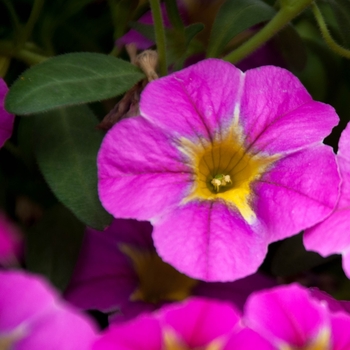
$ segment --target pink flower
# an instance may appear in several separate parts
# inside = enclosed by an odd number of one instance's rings
[[[0,78],[0,147],[2,147],[7,139],[9,139],[12,134],[13,125],[14,123],[14,115],[11,114],[6,111],[4,107],[4,103],[5,97],[8,91],[6,84],[3,79]]]
[[[148,84],[142,94],[140,105],[141,116],[121,121],[108,132],[102,143],[98,156],[99,196],[106,210],[116,217],[151,221],[154,228],[153,237],[156,249],[162,259],[180,271],[194,278],[209,281],[232,281],[255,272],[264,259],[269,243],[295,234],[323,220],[331,213],[338,199],[339,176],[333,150],[321,142],[338,122],[338,118],[332,107],[313,100],[296,77],[284,69],[268,66],[242,72],[229,63],[215,59],[208,59]]]
[[[183,303],[164,307],[157,313],[152,315],[143,315],[130,322],[119,325],[112,325],[109,329],[93,346],[92,350],[136,350],[190,349],[251,350],[255,349],[264,350],[274,349],[254,331],[242,329],[240,322],[240,314],[229,304],[202,299],[190,299]]]
[[[293,285],[283,286],[261,292],[254,293],[248,299],[245,309],[244,320],[244,324],[254,330],[270,342],[274,349],[302,349],[313,350],[322,349],[345,350],[350,348],[350,339],[348,328],[350,325],[350,316],[344,312],[334,312],[330,310],[329,304],[333,304],[330,297],[323,301],[314,298],[312,292],[298,285]]]
[[[350,277],[350,215],[350,130],[350,125],[349,123],[340,138],[337,159],[342,180],[339,201],[333,213],[325,220],[310,229],[306,230],[304,237],[304,244],[306,249],[316,251],[323,256],[327,256],[333,254],[342,254],[343,262],[343,268],[348,277]]]
[[[74,309],[67,304],[60,300],[57,294],[42,278],[19,271],[0,271],[0,345],[4,346],[4,349],[27,350],[49,349],[52,350],[63,350],[90,349],[91,344],[96,338],[96,332],[95,328],[88,318],[80,314]]]
[[[7,218],[4,214],[0,213],[0,265],[8,265],[15,264],[21,256],[22,252],[22,239],[21,235],[19,231]]]
[[[69,286],[65,294],[65,298],[74,305],[82,309],[96,309],[111,314],[110,321],[115,322],[131,318],[140,313],[157,309],[166,303],[182,300],[191,295],[197,295],[233,302],[238,308],[242,309],[246,299],[251,292],[259,289],[271,287],[276,284],[273,280],[258,274],[230,283],[207,283],[191,279],[177,271],[169,265],[161,261],[154,248],[151,236],[152,228],[148,222],[141,222],[134,220],[115,219],[107,230],[99,231],[88,228],[85,233],[85,237],[79,258]]]

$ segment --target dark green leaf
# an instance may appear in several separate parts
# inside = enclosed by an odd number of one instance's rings
[[[337,23],[339,27],[341,36],[342,36],[343,42],[347,47],[350,47],[350,0],[330,0],[329,3],[331,6],[333,10],[336,17]]]
[[[275,10],[261,0],[235,0],[233,1],[226,1],[221,7],[215,19],[210,36],[207,54],[207,57],[218,57],[227,44],[238,34],[257,24],[270,19],[275,15]]]
[[[204,24],[202,23],[195,23],[190,25],[185,28],[186,43],[186,47],[187,47],[193,38],[200,32],[204,29]]]
[[[59,109],[36,116],[36,155],[39,166],[49,186],[60,201],[64,204],[83,222],[87,225],[101,230],[109,224],[111,217],[102,207],[98,197],[97,188],[97,178],[96,157],[103,135],[100,131],[95,129],[98,120],[86,105]]]
[[[8,94],[5,104],[7,110],[15,114],[23,115],[46,111],[58,107],[90,102],[110,98],[121,94],[128,90],[138,81],[144,77],[140,70],[133,65],[127,62],[114,57],[96,53],[72,53],[52,58],[27,70],[13,85]]]
[[[27,235],[26,250],[26,265],[29,271],[42,274],[47,277],[53,285],[62,291],[66,288],[74,268],[81,247],[85,226],[66,208],[61,205],[56,205],[45,212],[43,217],[40,222],[30,229]]]

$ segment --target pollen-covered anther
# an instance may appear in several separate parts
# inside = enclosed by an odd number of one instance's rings
[[[227,175],[219,174],[220,175],[216,175],[211,181],[212,186],[213,185],[215,190],[218,192],[219,192],[220,188],[232,183],[230,176],[231,175]]]

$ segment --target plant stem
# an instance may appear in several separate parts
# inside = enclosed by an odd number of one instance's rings
[[[36,23],[39,16],[42,8],[44,4],[45,0],[34,0],[34,3],[28,20],[26,24],[21,33],[17,47],[22,49],[22,47],[30,37],[35,24]]]
[[[15,32],[15,36],[19,35],[21,30],[21,25],[13,5],[10,0],[3,0],[4,5],[6,6],[12,21],[14,28]]]
[[[24,62],[29,65],[34,65],[42,62],[48,58],[48,57],[39,54],[25,48],[20,49],[16,49],[13,43],[8,41],[0,41],[0,54],[9,57],[13,57]]]
[[[350,59],[350,50],[348,50],[343,47],[334,41],[334,40],[331,36],[323,17],[321,12],[316,3],[313,3],[311,7],[311,8],[316,20],[322,35],[323,39],[330,49],[339,55],[344,57]]]
[[[160,75],[163,76],[167,75],[166,49],[165,31],[162,16],[160,4],[160,0],[149,0],[153,18],[155,33],[156,42],[158,54],[160,71]]]
[[[261,46],[271,38],[301,12],[312,3],[313,0],[296,0],[283,3],[281,8],[277,14],[256,34],[250,39],[243,44],[235,50],[224,57],[223,59],[232,63],[236,63],[244,58]]]

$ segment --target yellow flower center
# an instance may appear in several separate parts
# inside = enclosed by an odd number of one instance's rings
[[[279,347],[279,350],[331,350],[330,337],[330,331],[328,328],[324,328],[319,334],[317,338],[310,341],[307,345],[300,347],[295,347],[288,345],[283,345]]]
[[[261,177],[274,162],[281,157],[277,155],[271,156],[251,153],[244,145],[243,133],[236,117],[237,120],[226,132],[218,134],[213,140],[209,141],[202,139],[195,143],[187,139],[182,139],[180,149],[191,161],[191,165],[194,175],[194,184],[191,192],[184,201],[184,204],[192,200],[223,200],[230,206],[236,209],[250,225],[255,221],[256,217],[252,207],[253,194],[251,187],[252,183]]]
[[[163,333],[163,341],[164,345],[163,349],[166,350],[218,350],[222,349],[223,345],[223,341],[219,338],[214,340],[208,344],[199,348],[198,347],[194,348],[190,348],[187,344],[184,344],[184,343],[174,330],[170,329],[166,329]]]
[[[161,301],[182,301],[190,295],[192,290],[198,281],[191,278],[181,273],[170,265],[162,261],[155,251],[145,250],[141,250],[126,244],[122,244],[118,248],[132,260],[133,265],[139,279],[139,285],[129,299],[133,301],[140,300],[152,303],[157,303]]]

